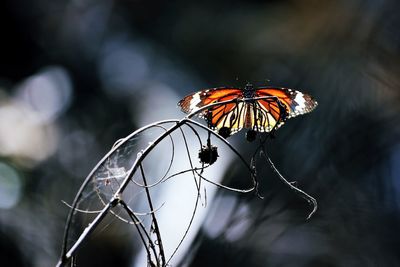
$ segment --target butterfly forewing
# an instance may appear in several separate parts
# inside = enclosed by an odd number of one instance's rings
[[[236,98],[242,94],[242,89],[226,88],[211,88],[213,89],[208,89],[191,94],[183,98],[178,104],[181,108],[184,113],[189,113],[198,109],[206,105],[218,102],[229,100]]]

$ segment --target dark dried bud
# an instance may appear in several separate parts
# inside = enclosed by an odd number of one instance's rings
[[[251,142],[255,140],[257,135],[257,132],[253,130],[248,130],[246,134],[246,137],[247,141]]]
[[[210,145],[212,146],[202,146],[202,147],[199,152],[199,158],[201,163],[210,164],[210,165],[214,163],[217,159],[218,155],[217,148],[218,147]]]
[[[231,132],[230,128],[226,127],[223,127],[219,129],[218,134],[225,138],[229,137],[231,134]]]

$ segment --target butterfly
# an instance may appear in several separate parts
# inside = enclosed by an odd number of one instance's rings
[[[309,95],[289,88],[281,88],[269,86],[255,87],[248,82],[244,88],[238,88],[222,87],[207,89],[188,95],[178,102],[178,105],[184,113],[192,113],[207,105],[232,100],[238,100],[218,105],[214,105],[208,109],[200,111],[199,116],[206,119],[209,127],[217,132],[225,138],[239,131],[244,128],[249,129],[247,139],[254,139],[257,132],[271,132],[283,125],[286,120],[293,117],[310,112],[319,104]],[[248,99],[248,101],[239,101],[242,99]]]

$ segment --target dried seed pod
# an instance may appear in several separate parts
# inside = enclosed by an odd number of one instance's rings
[[[212,146],[203,146],[202,147],[199,152],[199,158],[201,163],[208,164],[212,164],[217,160],[218,154],[217,148],[218,147],[210,145]]]

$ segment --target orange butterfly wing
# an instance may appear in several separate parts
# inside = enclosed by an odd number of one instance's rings
[[[184,113],[189,113],[206,105],[223,101],[234,99],[242,96],[242,89],[226,88],[213,88],[204,90],[188,95],[178,102],[178,107],[179,105]]]
[[[286,88],[266,87],[260,87],[255,89],[254,97],[269,97],[271,98],[255,100],[251,105],[251,108],[246,117],[247,118],[246,127],[259,132],[269,132],[283,125],[286,119],[310,112],[317,106],[317,102],[309,95],[298,91]]]
[[[223,127],[229,128],[233,133],[240,130],[242,128],[244,112],[242,103],[228,103],[220,106],[218,105],[206,110],[199,114],[202,117],[206,118],[210,126],[215,129],[220,129]],[[192,112],[206,105],[230,100],[238,98],[243,98],[242,90],[234,88],[214,88],[212,89],[208,89],[194,93],[183,98],[178,104],[181,108],[183,112],[188,113]]]
[[[275,98],[267,98],[269,99],[256,100],[251,105],[251,110],[250,114],[254,114],[247,117],[250,119],[250,123],[245,124],[250,126],[247,127],[259,132],[269,132],[278,127],[282,125],[285,117],[285,112],[284,108],[280,107],[278,103]]]
[[[287,118],[291,118],[296,116],[310,112],[315,108],[318,104],[310,95],[294,90],[286,88],[281,88],[265,87],[263,88],[259,88],[255,91],[257,96],[273,96],[277,97],[282,104],[286,106],[287,112]],[[277,107],[279,108],[278,104],[272,105],[269,101],[264,101],[260,100],[259,102],[268,110],[274,109],[273,113],[276,115]]]

